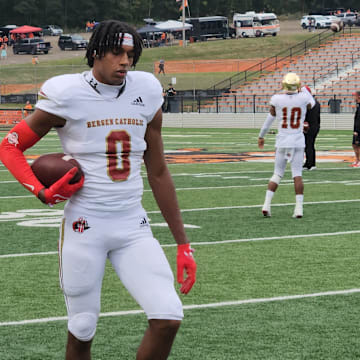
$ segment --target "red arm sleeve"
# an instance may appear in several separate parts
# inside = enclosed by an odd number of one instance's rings
[[[24,119],[12,129],[3,140],[0,145],[0,159],[16,179],[27,189],[37,196],[40,190],[44,188],[44,187],[34,174],[30,166],[27,162],[23,153],[27,149],[31,147],[40,140],[40,137],[31,129]]]

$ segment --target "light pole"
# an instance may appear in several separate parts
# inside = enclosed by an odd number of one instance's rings
[[[182,30],[183,46],[184,47],[186,47],[185,30],[185,0],[182,0],[182,28],[183,26]]]

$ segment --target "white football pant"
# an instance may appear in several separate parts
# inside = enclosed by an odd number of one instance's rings
[[[174,287],[174,277],[166,257],[159,243],[153,236],[146,213],[142,207],[120,212],[93,212],[68,203],[65,208],[63,222],[61,228],[59,246],[60,270],[59,274],[61,286],[63,290],[69,318],[68,329],[78,340],[89,341],[95,334],[96,324],[100,311],[100,296],[106,261],[109,260],[121,281],[132,296],[143,309],[149,319],[168,319],[181,320],[183,316],[182,305]]]

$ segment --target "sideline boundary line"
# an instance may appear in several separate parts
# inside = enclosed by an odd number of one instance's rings
[[[184,305],[183,310],[189,310],[221,307],[230,306],[236,306],[250,304],[266,303],[270,302],[281,301],[294,300],[308,298],[322,297],[326,296],[345,295],[360,293],[360,288],[355,288],[353,289],[331,291],[306,294],[291,295],[265,298],[257,298],[234,301],[230,301],[215,303],[202,304]],[[18,321],[0,322],[0,327],[46,323],[57,321],[67,321],[67,316],[62,317],[52,317],[35,319]],[[100,313],[100,317],[114,317],[141,314],[145,312],[142,310],[130,310],[128,311],[121,311],[104,313]]]

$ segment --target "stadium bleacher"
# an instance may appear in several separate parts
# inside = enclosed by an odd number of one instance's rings
[[[360,78],[360,34],[354,33],[352,34],[345,34],[327,41],[316,48],[308,49],[304,54],[293,57],[290,61],[286,61],[276,66],[276,71],[263,73],[253,81],[248,81],[224,94],[216,99],[216,105],[214,100],[208,102],[205,107],[207,112],[236,112],[245,112],[249,111],[264,112],[268,110],[269,97],[281,89],[281,81],[284,75],[289,72],[296,72],[300,77],[302,83],[310,86],[315,92],[324,112],[330,112],[329,100],[332,98],[340,102],[342,111],[353,112],[355,108],[352,97],[352,93],[357,90]]]

